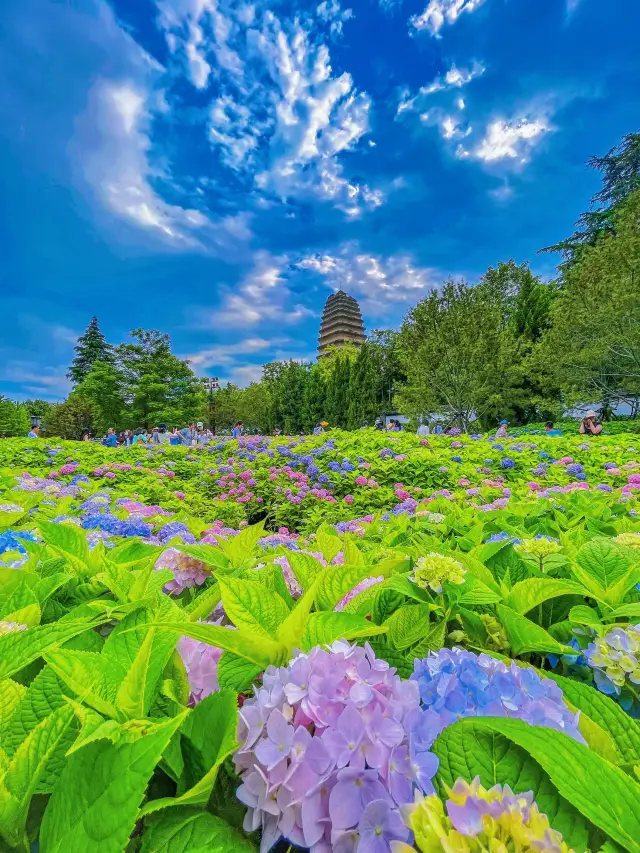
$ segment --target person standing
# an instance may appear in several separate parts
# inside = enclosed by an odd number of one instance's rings
[[[243,432],[243,426],[242,422],[238,422],[234,427],[232,431],[232,438],[238,439],[242,436]]]
[[[425,437],[429,436],[430,432],[429,427],[427,423],[421,421],[418,427],[417,432],[418,437]]]
[[[508,420],[501,420],[495,435],[495,439],[503,439],[508,437],[508,428],[509,424]]]
[[[561,436],[564,434],[560,430],[554,427],[554,423],[551,421],[547,421],[544,426],[545,435],[550,436]]]
[[[107,433],[103,441],[103,445],[110,447],[117,447],[118,443],[116,434],[113,428],[109,427]]]
[[[33,426],[29,432],[27,436],[29,438],[39,438],[39,436],[40,428],[37,426]]]
[[[579,432],[581,434],[593,436],[599,435],[603,429],[602,424],[597,421],[597,413],[590,409],[580,423]]]
[[[177,427],[174,427],[170,436],[169,440],[170,446],[178,446],[183,444],[183,438]]]

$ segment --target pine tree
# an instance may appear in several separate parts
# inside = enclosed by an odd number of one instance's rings
[[[100,361],[106,364],[112,364],[114,360],[113,347],[107,342],[98,325],[98,318],[93,316],[84,334],[78,338],[77,344],[74,348],[76,354],[66,376],[76,385],[83,381],[89,373],[94,363]]]
[[[311,369],[306,382],[303,396],[302,407],[302,423],[303,429],[307,432],[311,432],[317,423],[325,418],[326,390],[325,381],[320,370],[314,365]]]

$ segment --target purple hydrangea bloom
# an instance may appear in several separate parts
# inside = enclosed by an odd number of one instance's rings
[[[157,534],[160,540],[163,544],[168,542],[177,536],[186,544],[194,544],[196,539],[189,529],[186,524],[177,521],[168,523],[158,530]]]
[[[542,678],[534,669],[519,667],[515,661],[508,668],[506,663],[483,654],[479,655],[459,648],[442,650],[414,663],[414,672],[410,678],[419,684],[421,702],[425,712],[419,723],[425,745],[429,747],[444,728],[462,718],[476,716],[494,716],[518,718],[532,725],[540,725],[561,731],[579,741],[584,742],[578,728],[578,715],[570,712],[563,699],[562,691],[553,680]]]
[[[243,825],[248,832],[262,829],[263,850],[269,850],[280,837],[316,853],[334,850],[358,850],[389,853],[391,840],[406,840],[409,836],[398,820],[398,806],[413,800],[414,791],[433,792],[431,780],[438,767],[437,758],[419,742],[412,739],[411,730],[420,714],[417,683],[401,680],[385,661],[377,659],[368,645],[363,648],[340,641],[326,650],[318,647],[293,659],[286,668],[269,667],[264,674],[263,684],[241,708],[238,738],[242,745],[233,758],[242,783],[236,795],[249,808]],[[384,844],[371,846],[373,838],[381,838]]]

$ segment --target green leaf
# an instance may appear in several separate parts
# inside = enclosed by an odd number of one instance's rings
[[[519,582],[514,585],[504,602],[508,606],[520,614],[524,615],[535,607],[552,598],[564,595],[572,594],[584,596],[586,591],[582,586],[571,581],[548,578],[531,578]]]
[[[199,853],[203,851],[210,853],[257,853],[257,848],[239,832],[217,817],[207,812],[190,808],[181,808],[164,813],[160,819],[151,823],[143,836],[141,853]]]
[[[237,628],[246,629],[256,634],[258,638],[262,636],[273,640],[276,636],[279,627],[289,614],[289,610],[283,599],[276,593],[265,588],[254,581],[227,578],[219,581],[225,613]]]
[[[46,651],[64,643],[73,637],[78,635],[100,623],[102,619],[97,619],[92,622],[87,620],[79,621],[60,621],[56,623],[38,626],[22,632],[16,632],[0,636],[0,679],[13,675],[35,660],[42,656]]]
[[[249,692],[253,683],[258,675],[263,671],[263,667],[251,663],[235,654],[225,651],[220,658],[218,665],[218,680],[219,684],[222,689],[229,689],[239,693]]]
[[[318,596],[319,592],[324,587],[326,575],[323,573],[317,577],[312,584],[297,602],[292,610],[277,629],[277,638],[286,648],[289,655],[299,646],[312,608]]]
[[[9,725],[12,716],[22,700],[26,692],[27,688],[20,684],[10,679],[4,679],[0,684],[0,741],[4,746],[3,733]]]
[[[494,604],[502,600],[502,595],[473,575],[467,574],[464,584],[460,586],[449,583],[446,584],[447,592],[461,604],[466,605]]]
[[[229,560],[218,546],[206,544],[196,544],[188,545],[177,542],[171,545],[176,550],[186,554],[203,563],[211,571],[229,569]]]
[[[160,624],[161,627],[173,627],[179,635],[184,635],[224,650],[232,652],[265,669],[272,663],[279,664],[285,650],[283,645],[265,637],[255,636],[251,633],[218,626],[210,624],[206,624],[186,622],[177,626]]]
[[[629,619],[640,619],[640,603],[634,603],[630,604],[622,605],[607,612],[604,619],[608,620]]]
[[[104,740],[97,741],[70,755],[62,776],[47,806],[40,832],[40,853],[123,853],[137,820],[139,807],[154,769],[171,738],[184,719],[182,715],[148,728],[148,732],[132,742],[114,744]]]
[[[496,605],[497,614],[505,629],[514,655],[518,655],[529,652],[565,654],[574,654],[575,650],[556,641],[545,629],[513,610],[503,605]]]
[[[40,522],[38,526],[42,539],[53,552],[66,558],[71,566],[79,570],[81,574],[86,575],[90,573],[88,567],[91,561],[91,554],[87,543],[85,531],[70,524],[59,524],[47,522]]]
[[[72,709],[66,706],[56,710],[37,725],[17,750],[10,762],[3,783],[0,787],[0,828],[10,844],[18,845],[24,833],[30,801],[37,790],[48,764],[74,717]]]
[[[350,614],[323,611],[311,614],[307,622],[301,642],[301,651],[308,651],[316,645],[327,645],[341,639],[350,640],[386,633],[387,629],[385,626],[378,626],[367,620]]]
[[[345,537],[342,543],[342,548],[344,559],[344,564],[354,566],[365,566],[365,558],[362,552],[351,538]]]
[[[307,590],[313,583],[319,574],[323,572],[325,568],[319,560],[309,554],[290,552],[287,555],[287,559],[296,578],[303,590]]]
[[[64,686],[59,678],[50,666],[45,666],[37,675],[29,685],[15,709],[5,728],[5,733],[2,741],[3,747],[9,755],[13,755],[18,747],[38,724],[57,709],[66,705],[65,690]]]
[[[118,718],[116,699],[123,671],[104,655],[99,653],[69,650],[49,651],[45,658],[53,670],[81,701],[85,702],[99,712],[109,717]]]
[[[433,749],[440,761],[437,779],[451,788],[458,778],[471,782],[478,775],[483,786],[488,789],[497,784],[510,786],[515,793],[533,792],[535,801],[542,812],[547,815],[553,828],[562,833],[569,847],[577,851],[585,851],[588,846],[589,825],[573,806],[571,797],[561,796],[542,766],[521,746],[501,734],[498,723],[490,718],[469,718],[445,728],[436,740]],[[494,728],[482,727],[479,723],[488,720],[496,723]]]
[[[146,717],[156,696],[164,669],[174,650],[177,642],[175,633],[162,629],[150,627],[134,659],[119,688],[116,699],[116,706],[120,712],[130,719],[141,719]]]
[[[605,597],[605,593],[616,585],[627,573],[629,569],[629,562],[623,552],[611,539],[597,537],[590,540],[580,548],[576,555],[576,564],[571,567],[577,578],[597,597]]]
[[[167,797],[147,802],[141,810],[141,815],[146,815],[166,808],[187,805],[205,805],[209,799],[221,764],[238,746],[235,736],[237,728],[237,696],[234,691],[224,690],[206,697],[203,701],[199,702],[183,723],[181,730],[183,737],[183,752],[185,763],[184,786],[181,779],[181,787],[188,788],[175,797]]]
[[[391,615],[384,623],[388,630],[388,642],[402,652],[421,640],[429,630],[430,616],[430,609],[428,605],[422,604],[412,604],[402,606]]]
[[[236,536],[230,539],[225,539],[222,537],[217,537],[220,548],[234,567],[238,567],[246,560],[251,557],[257,545],[259,539],[265,535],[264,530],[264,520],[256,524],[244,529]]]
[[[340,566],[329,567],[324,571],[321,584],[318,588],[316,599],[319,610],[333,610],[343,597],[363,580],[371,576],[372,568],[364,565],[350,565],[344,564]]]
[[[432,623],[422,640],[411,650],[411,658],[421,658],[427,656],[430,651],[437,651],[444,646],[447,626],[446,620]]]
[[[570,801],[583,816],[631,853],[640,853],[640,786],[621,770],[600,758],[588,748],[562,733],[541,726],[533,726],[516,719],[473,718],[456,723],[454,727],[467,727],[471,731],[485,731],[504,736],[525,749],[547,774],[561,796]],[[442,734],[453,730],[453,726]],[[568,841],[575,849],[576,845]]]
[[[206,588],[188,605],[184,609],[189,615],[189,620],[195,622],[199,620],[208,618],[213,612],[221,599],[219,584],[214,582]]]
[[[331,563],[338,553],[342,550],[343,546],[342,540],[324,523],[316,532],[316,536],[315,541],[319,549],[327,563]]]
[[[569,616],[569,621],[576,624],[583,625],[587,625],[591,627],[598,627],[601,623],[601,619],[596,610],[585,605],[578,605],[570,609]]]
[[[612,699],[590,686],[568,678],[544,671],[543,676],[553,680],[560,686],[567,701],[600,726],[611,738],[618,753],[620,762],[626,764],[640,763],[640,723],[631,717]]]

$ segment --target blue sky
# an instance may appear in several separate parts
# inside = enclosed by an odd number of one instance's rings
[[[169,332],[177,353],[190,359],[197,372],[245,385],[260,376],[260,364],[278,358],[314,358],[321,308],[330,291],[341,286],[360,301],[367,329],[397,326],[408,307],[450,275],[475,281],[489,265],[512,257],[551,277],[555,259],[535,252],[567,235],[599,183],[583,164],[590,155],[603,153],[637,127],[640,85],[638,0],[365,0],[322,0],[321,4],[239,0],[4,0],[0,14],[0,311],[0,392],[15,397],[63,398],[74,340],[95,313],[110,342],[121,342],[136,325]]]

